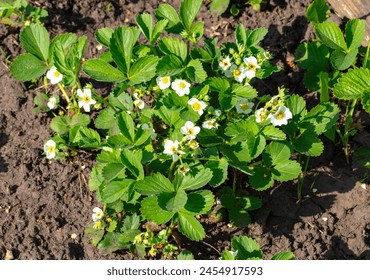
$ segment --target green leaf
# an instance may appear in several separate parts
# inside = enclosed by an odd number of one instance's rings
[[[153,19],[151,15],[147,13],[145,13],[138,15],[136,18],[136,22],[138,25],[140,29],[150,43],[152,39],[153,27]]]
[[[212,77],[208,79],[207,79],[206,83],[210,86],[211,90],[214,91],[222,93],[227,91],[230,87],[230,83],[225,79],[217,77]]]
[[[330,66],[329,62],[330,51],[328,47],[324,45],[319,42],[306,42],[298,46],[296,50],[295,55],[295,60],[299,67],[307,70],[309,69],[315,71],[315,73],[321,71],[325,72],[329,70],[329,66]]]
[[[362,96],[361,101],[363,108],[366,112],[370,114],[370,89],[369,89],[365,91],[364,92]]]
[[[204,186],[211,180],[213,176],[212,171],[208,168],[204,168],[203,166],[201,167],[191,167],[191,169],[186,175],[182,175],[178,173],[176,174],[174,182],[174,185],[177,190],[179,189],[188,190],[195,190],[200,188]]]
[[[273,178],[272,174],[267,168],[263,167],[257,167],[253,169],[253,175],[249,178],[249,182],[252,188],[261,191],[265,190],[271,187],[273,182]]]
[[[134,85],[149,81],[156,75],[156,68],[158,61],[158,57],[154,56],[147,56],[137,60],[132,66],[129,73],[128,77],[132,85]]]
[[[101,194],[103,202],[104,203],[112,203],[118,200],[121,200],[128,201],[133,188],[133,183],[134,185],[135,181],[130,179],[123,179],[119,181],[113,181],[106,185],[103,189]]]
[[[125,73],[129,72],[131,65],[132,56],[133,48],[137,41],[140,34],[140,32],[137,28],[131,27],[125,27],[123,26],[116,29],[112,35],[110,42],[110,50],[113,59],[121,71]]]
[[[170,54],[171,55],[166,55],[161,58],[157,65],[157,72],[158,76],[171,76],[176,75],[185,70],[184,65],[180,58],[176,55]]]
[[[171,182],[163,175],[159,173],[155,173],[150,176],[146,176],[142,181],[138,181],[135,186],[135,190],[140,193],[144,195],[154,195],[159,194],[165,192],[175,192],[175,189]]]
[[[140,216],[138,216],[135,212],[133,215],[129,216],[125,216],[121,230],[126,231],[132,229],[138,229],[140,226]]]
[[[296,138],[292,139],[292,143],[294,147],[295,150],[302,154],[309,156],[317,156],[321,155],[324,149],[324,147],[322,142],[318,137],[317,139],[316,133],[315,133],[311,131],[305,131]]]
[[[270,259],[273,260],[295,260],[295,256],[294,255],[292,252],[280,252],[276,254]]]
[[[237,44],[239,44],[245,46],[247,42],[246,30],[245,29],[243,25],[243,24],[239,23],[237,27],[235,33],[235,37]]]
[[[192,24],[196,17],[199,11],[202,4],[202,0],[185,0],[181,2],[180,7],[180,17],[183,23],[186,30],[186,31],[190,31]]]
[[[302,172],[300,164],[298,162],[291,160],[287,160],[283,162],[279,162],[273,169],[272,171],[273,175],[273,178],[281,182],[289,181],[294,179],[298,177],[301,173]]]
[[[262,252],[259,245],[256,241],[251,238],[244,236],[237,236],[232,238],[231,243],[232,247],[235,252],[237,251],[237,256],[235,257],[239,260],[247,260],[253,258],[262,259]]]
[[[85,127],[76,126],[71,128],[69,136],[71,142],[77,146],[82,148],[89,149],[94,149],[99,148],[101,143],[101,139],[99,133],[96,131],[92,129]]]
[[[178,190],[174,193],[163,193],[159,194],[158,198],[158,202],[161,208],[174,213],[178,212],[180,209],[184,207],[188,199],[186,192],[183,190]]]
[[[196,22],[192,27],[189,33],[191,40],[192,40],[196,42],[200,40],[203,37],[204,33],[204,22]]]
[[[159,206],[158,200],[158,196],[150,196],[152,197],[147,197],[142,200],[141,205],[140,211],[141,211],[143,219],[148,219],[146,220],[151,221],[159,225],[163,224],[167,222],[172,218],[175,213],[167,211]]]
[[[213,176],[211,180],[210,180],[208,184],[213,187],[216,187],[220,185],[226,181],[228,174],[228,162],[226,158],[223,157],[219,159],[211,159],[206,162],[205,167],[210,169],[212,172]]]
[[[330,98],[329,93],[329,74],[326,72],[320,72],[319,74],[320,96],[320,101],[321,103],[328,102]]]
[[[113,29],[109,28],[101,28],[97,30],[95,34],[95,37],[98,42],[107,47],[109,47],[110,43],[110,40],[114,31]]]
[[[247,33],[247,37],[246,46],[250,48],[250,47],[255,46],[261,41],[262,41],[265,36],[267,35],[269,29],[261,27],[263,28],[257,28]]]
[[[308,21],[312,23],[312,24],[316,24],[324,22],[329,17],[328,15],[330,11],[328,6],[325,0],[314,0],[309,6],[307,9],[306,14]]]
[[[168,109],[167,107],[163,106],[156,111],[156,113],[161,119],[163,121],[169,126],[171,127],[175,127],[177,123],[181,120],[180,115],[180,110],[178,109],[179,110]]]
[[[306,107],[306,103],[304,99],[300,96],[295,94],[291,96],[285,101],[285,106],[290,109],[291,112],[293,116],[293,121],[297,121],[302,119],[302,118],[306,116],[307,112]]]
[[[257,97],[258,93],[256,89],[249,85],[235,84],[234,84],[232,88],[232,93],[238,96],[251,99]]]
[[[200,83],[204,82],[207,77],[207,74],[203,68],[203,67],[202,63],[198,60],[191,60],[188,64],[186,70],[188,76],[193,82]]]
[[[211,191],[207,190],[199,190],[201,191],[192,192],[188,194],[186,205],[184,207],[186,211],[193,215],[200,215],[205,214],[210,211],[213,205],[214,201],[214,197]]]
[[[171,5],[166,4],[162,4],[155,10],[155,15],[158,20],[168,20],[168,23],[166,29],[167,30],[173,33],[178,34],[183,30],[182,25],[181,27],[180,19],[176,11]]]
[[[125,166],[121,163],[110,163],[106,165],[105,165],[103,169],[103,176],[108,182],[113,180],[118,177],[122,178],[122,180],[125,176]]]
[[[241,207],[249,211],[258,209],[262,207],[262,202],[259,198],[251,196],[244,196],[238,198],[239,204]]]
[[[326,103],[322,103],[314,107],[305,117],[299,125],[300,128],[302,128],[313,131],[318,135],[319,135],[330,129],[333,125],[334,126],[339,117],[339,109],[337,105],[333,103],[328,102]]]
[[[234,255],[234,253],[230,251],[225,250],[225,252],[224,250],[221,254],[221,258],[219,259],[224,260],[235,260]]]
[[[133,143],[135,138],[135,127],[134,122],[131,116],[126,112],[120,112],[122,113],[118,115],[118,125],[121,133],[127,143]]]
[[[142,155],[142,151],[132,151],[127,149],[123,149],[121,153],[121,160],[122,162],[125,166],[136,178],[141,180],[144,179],[144,171],[143,167],[141,163]]]
[[[82,114],[80,113],[72,116],[70,125],[71,127],[76,126],[86,126],[90,124],[91,120],[90,116],[86,114]]]
[[[179,231],[190,239],[194,241],[198,241],[202,240],[205,236],[205,232],[203,227],[199,221],[194,217],[193,216],[186,213],[178,212]]]
[[[110,108],[105,108],[107,109],[103,109],[96,118],[94,122],[97,129],[107,130],[112,128],[115,124],[115,111]]]
[[[356,49],[351,49],[348,52],[344,52],[340,50],[336,50],[332,53],[331,58],[330,60],[333,67],[338,70],[344,70],[348,68],[355,62],[358,52],[358,50]]]
[[[241,227],[245,227],[250,224],[251,220],[249,213],[244,209],[237,207],[234,206],[234,207],[229,210],[229,217],[230,221],[234,226]]]
[[[152,131],[151,129],[142,129],[142,126],[140,126],[140,127],[137,131],[135,135],[135,139],[134,140],[135,146],[139,146],[143,144],[151,137]]]
[[[350,69],[347,73],[343,74],[341,78],[339,78],[333,89],[333,92],[336,97],[340,99],[349,100],[360,98],[364,92],[370,90],[370,70],[366,68],[353,68],[355,69]]]
[[[174,37],[166,37],[161,40],[158,43],[159,48],[163,53],[168,55],[172,54],[177,56],[182,59],[183,62],[185,62],[187,57],[187,45],[182,41]]]
[[[184,250],[186,251],[181,251],[179,255],[177,256],[177,260],[194,260],[194,255],[189,251]]]
[[[49,56],[49,52],[50,40],[49,35],[45,27],[42,24],[37,23],[31,24],[23,29],[20,34],[20,40],[21,44],[26,51],[35,56],[41,60],[46,62]]]
[[[93,79],[103,82],[117,82],[124,81],[126,78],[124,74],[119,70],[114,67],[105,61],[101,59],[93,59],[86,61],[83,65],[83,71]]]
[[[266,149],[266,153],[270,155],[271,163],[271,165],[275,165],[280,163],[281,162],[285,161],[290,158],[291,154],[291,151],[288,145],[285,144],[280,142],[272,142]]]
[[[217,15],[220,15],[224,13],[227,9],[229,5],[230,1],[231,0],[212,0],[211,4],[209,8],[212,13],[217,13]],[[239,41],[238,43],[240,43]]]
[[[29,81],[33,79],[39,78],[41,76],[46,72],[47,68],[45,64],[35,56],[29,53],[25,53],[20,55],[14,59],[10,66],[10,70],[12,75],[16,80],[21,81]]]
[[[166,20],[161,20],[156,23],[153,30],[152,34],[152,38],[150,42],[153,46],[154,44],[163,32],[165,29],[168,23],[168,20],[164,19]]]
[[[262,132],[265,137],[269,140],[275,140],[279,141],[287,139],[285,133],[278,128],[271,125],[264,127]]]
[[[353,50],[358,49],[361,45],[365,35],[366,31],[366,23],[364,20],[356,19],[352,19],[347,22],[345,31],[346,37],[346,41],[348,49]]]
[[[342,33],[339,27],[333,22],[324,22],[317,24],[315,27],[316,33],[320,40],[327,46],[332,49],[336,50],[347,51],[347,46]]]
[[[50,124],[50,128],[55,132],[60,135],[63,135],[68,133],[70,128],[70,124],[71,120],[66,116],[58,116],[53,118]]]

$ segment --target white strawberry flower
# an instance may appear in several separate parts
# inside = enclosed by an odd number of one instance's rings
[[[55,66],[53,66],[47,71],[46,76],[50,81],[51,84],[57,84],[62,81],[63,77],[63,75],[59,72]]]
[[[187,81],[179,79],[176,79],[173,83],[172,81],[171,88],[180,96],[189,95],[190,91],[190,87],[191,85]]]
[[[231,67],[231,61],[229,56],[227,56],[227,57],[221,60],[219,64],[220,68],[225,71],[230,67]]]
[[[163,77],[157,77],[156,81],[158,86],[162,90],[169,88],[171,85],[171,83],[170,76],[165,76]]]
[[[176,140],[174,141],[167,139],[164,144],[164,148],[165,148],[163,153],[165,154],[172,155],[173,159],[173,161],[177,161],[179,156],[179,154],[184,154],[186,153],[180,150],[179,149],[179,141]]]
[[[237,82],[242,83],[243,81],[246,77],[246,69],[245,69],[242,67],[237,67],[236,65],[232,65],[227,71],[226,69],[225,75],[230,78],[233,77]]]
[[[57,150],[56,147],[56,142],[50,139],[44,145],[44,150],[47,159],[51,159],[55,158]]]
[[[144,101],[140,100],[142,99],[137,99],[135,100],[134,101],[134,105],[141,110],[144,109],[145,105]]]
[[[83,108],[86,112],[90,112],[90,106],[96,104],[96,102],[95,100],[91,98],[91,89],[87,88],[86,88],[82,90],[81,89],[77,89],[78,104],[80,108]]]
[[[188,143],[188,147],[194,150],[198,148],[199,147],[199,143],[195,140],[190,140]]]
[[[57,100],[56,96],[51,96],[53,97],[50,97],[47,103],[47,107],[51,110],[52,110],[56,108],[58,104],[58,100]]]
[[[274,114],[270,114],[268,117],[273,125],[276,126],[286,125],[288,122],[288,120],[292,118],[292,114],[288,107],[282,106],[280,106]]]
[[[256,70],[260,68],[261,68],[258,64],[257,58],[253,56],[249,56],[251,57],[245,58],[243,60],[246,65],[246,70],[245,74],[248,79],[252,79],[253,78],[256,76]]]
[[[207,104],[205,102],[201,101],[196,98],[192,98],[188,101],[188,105],[190,105],[192,109],[198,113],[200,115],[201,115],[205,112],[203,111],[207,106]]]
[[[181,133],[188,137],[188,139],[192,140],[196,138],[196,136],[200,131],[200,127],[195,125],[193,122],[189,121],[187,121],[184,126],[180,128]]]
[[[211,120],[204,121],[202,125],[202,127],[207,129],[211,129],[219,127],[219,125],[216,121],[215,119],[211,119]]]
[[[254,105],[255,104],[251,102],[250,103],[248,99],[244,98],[238,98],[237,100],[236,107],[237,113],[249,114],[251,112]]]
[[[267,110],[265,108],[261,108],[255,111],[256,122],[258,123],[261,123],[265,121],[266,121],[267,117],[268,117],[267,114]]]
[[[95,223],[96,222],[102,219],[104,215],[103,211],[99,207],[95,207],[93,210],[92,219]]]

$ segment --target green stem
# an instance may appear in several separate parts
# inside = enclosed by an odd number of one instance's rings
[[[176,164],[176,161],[172,161],[170,168],[169,175],[169,179],[172,183],[174,176],[174,172]]]
[[[303,172],[301,173],[301,177],[299,178],[298,185],[298,191],[297,193],[298,201],[301,201],[302,197],[302,189],[306,175],[307,175],[307,171],[310,159],[309,155],[306,160]],[[301,159],[301,155],[299,155],[299,163]]]
[[[62,93],[64,97],[68,104],[72,103],[71,102],[71,101],[62,85],[59,83],[58,82],[58,86]]]
[[[370,41],[369,40],[365,56],[363,62],[363,67],[366,68],[368,60],[369,54],[370,45]]]
[[[232,186],[233,194],[235,194],[236,189],[237,177],[236,170],[234,170],[233,175],[233,185]]]
[[[349,135],[350,127],[352,123],[354,111],[357,103],[358,99],[354,99],[352,102],[348,112],[346,121],[345,125],[344,134],[344,141],[343,145],[344,147],[344,151],[346,158],[347,163],[349,163]],[[348,104],[347,108],[348,110],[348,106],[349,106]]]

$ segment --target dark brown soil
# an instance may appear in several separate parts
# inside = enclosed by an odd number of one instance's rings
[[[48,161],[42,154],[43,141],[52,135],[48,125],[50,119],[47,115],[33,113],[33,98],[37,90],[27,88],[24,84],[15,81],[10,77],[7,59],[12,60],[20,51],[17,29],[10,29],[0,25],[0,121],[0,259],[3,259],[7,250],[12,251],[15,259],[129,259],[135,257],[126,252],[119,252],[106,256],[91,245],[83,241],[84,229],[91,221],[92,208],[96,206],[94,194],[89,191],[87,184],[89,173],[94,163],[94,155],[82,153],[77,157],[64,162]],[[292,250],[298,259],[370,259],[370,235],[369,184],[357,183],[364,175],[364,170],[346,164],[339,145],[335,147],[328,143],[322,156],[312,160],[304,185],[304,201],[296,203],[296,182],[274,187],[271,191],[260,194],[264,201],[263,208],[252,213],[252,224],[246,229],[230,227],[224,222],[217,222],[207,218],[202,221],[208,233],[204,241],[195,245],[183,239],[184,249],[191,250],[198,259],[218,259],[220,251],[230,248],[230,240],[233,235],[245,234],[257,239],[267,258],[279,251]],[[304,89],[302,81],[303,73],[289,66],[287,62],[292,60],[295,48],[303,41],[310,38],[312,31],[305,18],[305,12],[310,0],[271,0],[265,11],[257,12],[248,7],[238,18],[227,15],[219,17],[209,14],[207,6],[202,7],[199,19],[205,20],[206,37],[217,37],[221,42],[232,40],[236,24],[243,23],[247,28],[268,27],[269,32],[262,45],[273,53],[276,62],[284,70],[256,86],[262,94],[275,93],[278,86],[283,85],[296,93],[310,97]],[[97,54],[94,31],[105,26],[114,27],[134,24],[136,16],[143,11],[151,13],[160,3],[167,2],[178,8],[180,1],[139,0],[135,1],[101,1],[97,0],[75,1],[60,0],[56,1],[41,0],[37,2],[49,12],[47,27],[52,37],[64,32],[76,32],[80,35],[87,34],[89,38],[88,58]],[[352,147],[363,145],[370,147],[370,124],[368,115],[364,115],[364,128],[351,142]],[[107,91],[102,85],[97,85],[102,92]],[[107,3],[112,3],[110,10]]]

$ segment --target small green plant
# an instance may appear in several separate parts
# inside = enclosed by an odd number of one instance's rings
[[[232,250],[225,250],[221,255],[222,260],[263,260],[263,254],[258,243],[251,238],[244,236],[237,236],[232,238],[231,242]],[[272,257],[271,260],[295,260],[295,255],[291,252],[279,252]]]
[[[50,126],[55,135],[44,143],[44,151],[47,159],[61,159],[76,154],[80,149],[97,151],[97,165],[92,168],[89,185],[104,206],[93,210],[93,222],[86,230],[86,234],[98,248],[109,252],[122,249],[129,249],[140,256],[172,256],[177,248],[169,241],[180,233],[193,241],[201,240],[207,235],[198,218],[211,212],[215,204],[220,204],[228,211],[230,221],[236,225],[245,226],[251,221],[248,212],[261,207],[261,200],[250,193],[268,189],[276,182],[284,182],[296,179],[302,173],[300,162],[294,159],[301,155],[316,156],[323,152],[323,144],[318,137],[334,125],[338,117],[338,107],[330,102],[323,102],[308,112],[304,100],[297,95],[291,95],[283,88],[279,88],[276,95],[260,96],[253,86],[254,80],[266,78],[280,69],[270,63],[271,54],[258,45],[268,33],[266,28],[247,30],[240,23],[235,32],[235,42],[228,42],[219,46],[216,39],[206,39],[201,46],[199,42],[203,35],[204,22],[195,22],[202,0],[183,0],[178,11],[168,4],[162,4],[155,11],[155,19],[147,13],[136,16],[137,27],[102,28],[96,31],[96,40],[106,48],[100,57],[83,61],[87,38],[69,33],[58,35],[50,41],[48,31],[39,23],[30,24],[21,31],[20,40],[25,51],[12,62],[10,69],[13,76],[21,82],[42,78],[42,91],[35,97],[36,111],[47,113],[53,117]],[[80,79],[81,71],[97,82],[112,83],[114,88],[109,95],[102,97],[88,84],[82,85]],[[148,222],[158,224],[162,229],[153,231],[144,226]],[[146,38],[146,44],[138,44],[140,34]],[[90,116],[95,110],[95,117]]]
[[[27,25],[31,23],[40,23],[48,16],[48,12],[38,7],[36,7],[30,4],[25,0],[2,0],[0,3],[0,23],[9,25],[14,26],[18,26]]]
[[[306,70],[304,81],[306,87],[310,90],[319,92],[321,102],[325,102],[329,101],[331,97],[331,93],[337,98],[346,102],[344,127],[337,126],[336,129],[342,143],[347,161],[349,163],[349,138],[355,134],[356,130],[351,126],[356,106],[360,100],[364,110],[370,112],[369,92],[370,84],[370,70],[367,68],[369,51],[369,46],[362,58],[359,51],[365,32],[365,21],[358,19],[353,19],[348,21],[346,25],[344,34],[335,23],[327,21],[329,10],[325,0],[314,0],[307,10],[307,18],[314,26],[317,37],[317,39],[300,45],[296,51],[296,61],[299,66]],[[334,141],[335,137],[335,128],[325,134]]]

